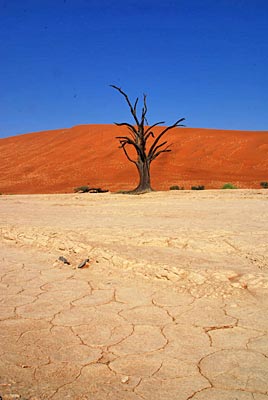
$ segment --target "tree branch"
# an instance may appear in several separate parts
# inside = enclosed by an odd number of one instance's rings
[[[138,155],[140,155],[142,158],[142,153],[140,148],[137,143],[136,143],[130,138],[126,136],[119,136],[115,138],[120,140],[120,144],[121,142],[125,142],[125,144],[129,144],[134,146]]]
[[[126,126],[129,130],[134,141],[138,137],[138,133],[134,126],[128,123],[122,122],[124,123],[115,123],[116,126]]]
[[[132,132],[133,130],[133,133],[137,134],[137,132],[136,128],[132,125],[128,123],[125,122],[121,123],[115,123],[117,122],[113,123],[117,126],[127,126]]]
[[[150,136],[155,137],[153,132],[150,130],[152,129],[156,126],[160,124],[164,124],[164,121],[159,121],[161,122],[158,122],[150,126],[145,130],[144,135],[144,139],[145,143],[146,143]]]
[[[186,119],[184,118],[180,118],[182,119],[177,120],[173,125],[169,126],[162,131],[157,137],[153,143],[149,151],[148,156],[149,157],[151,157],[152,154],[159,141],[163,136],[166,132],[176,127],[181,126],[185,126],[180,124],[180,123]]]
[[[168,148],[172,145],[168,145],[166,148],[155,153],[151,159],[149,160],[152,161],[156,158],[162,153],[171,152],[171,149]]]
[[[135,105],[133,109],[133,107],[126,93],[120,88],[114,85],[110,85],[110,86],[118,91],[124,96],[129,107],[131,111],[131,113],[137,125],[139,126],[139,121],[136,114],[136,108],[138,100],[136,99]]]
[[[134,105],[134,110],[136,114],[136,109],[138,102],[139,98],[137,97]]]
[[[166,141],[162,142],[162,143],[155,147],[150,157],[152,159],[157,151],[159,149],[166,144],[167,144],[167,141]]]
[[[145,135],[144,138],[145,144],[151,135],[154,139],[154,133],[151,131]]]
[[[145,130],[145,136],[147,133],[148,132],[153,128],[158,125],[166,123],[163,121],[159,121],[161,122],[158,122],[152,125]]]
[[[123,150],[126,156],[129,161],[135,164],[136,164],[138,163],[134,160],[132,160],[127,152],[126,148],[125,150],[125,145],[127,144],[126,142],[119,147],[123,148]]]
[[[147,97],[145,93],[143,96],[143,105],[144,103],[142,110],[141,122],[140,123],[143,127],[144,123],[144,122],[147,111],[146,97]]]

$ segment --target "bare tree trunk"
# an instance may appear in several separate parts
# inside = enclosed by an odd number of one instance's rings
[[[154,189],[151,188],[150,173],[150,162],[148,162],[148,160],[143,161],[139,160],[136,164],[139,174],[139,183],[137,187],[133,190],[133,193],[143,193],[150,192]]]
[[[123,126],[127,127],[129,131],[129,135],[119,136],[115,137],[119,140],[120,144],[119,148],[122,148],[128,160],[136,165],[139,173],[139,185],[134,190],[125,192],[126,193],[140,194],[152,191],[150,179],[150,163],[157,158],[160,154],[170,152],[169,145],[167,145],[167,141],[162,141],[163,137],[169,130],[182,125],[180,124],[185,118],[178,119],[174,124],[164,128],[156,137],[153,132],[153,128],[161,124],[164,124],[164,121],[154,123],[150,127],[146,118],[147,111],[146,94],[143,95],[143,105],[140,120],[137,115],[137,111],[138,97],[133,106],[126,93],[122,91],[122,89],[114,85],[110,85],[123,95],[128,105],[135,122],[135,125],[125,122],[115,124],[118,126]],[[128,152],[128,147],[130,146],[135,149],[136,156],[131,157]],[[151,143],[150,147],[146,152],[146,147],[147,141],[151,138],[153,138],[153,142]]]

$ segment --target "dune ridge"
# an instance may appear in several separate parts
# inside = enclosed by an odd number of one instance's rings
[[[126,132],[125,128],[120,128],[113,125],[80,125],[70,128],[60,129],[26,134],[8,138],[0,139],[0,152],[1,156],[0,173],[0,193],[24,194],[37,193],[59,193],[72,192],[75,187],[85,185],[104,188],[113,191],[131,189],[138,183],[138,175],[134,165],[129,162],[118,147],[118,141],[115,137]],[[177,128],[167,134],[166,138],[172,145],[172,152],[168,154],[163,154],[152,163],[151,171],[153,188],[157,190],[168,190],[171,185],[184,186],[187,190],[193,185],[205,185],[207,189],[220,188],[224,183],[231,182],[241,188],[260,188],[260,181],[268,181],[268,131],[239,131],[193,128]],[[155,132],[159,132],[159,127]]]

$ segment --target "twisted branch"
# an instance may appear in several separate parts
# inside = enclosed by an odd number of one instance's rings
[[[182,119],[177,120],[174,124],[165,128],[157,137],[153,143],[148,153],[148,157],[151,159],[153,155],[153,153],[158,143],[165,133],[170,130],[176,127],[183,126],[185,125],[180,124],[181,122],[185,120],[185,118],[180,118]],[[154,158],[156,158],[155,156]]]
[[[139,126],[139,121],[136,114],[136,108],[138,101],[138,99],[137,98],[134,107],[134,109],[126,93],[120,88],[114,85],[110,85],[110,86],[118,91],[124,96],[131,111],[131,113],[137,125]]]

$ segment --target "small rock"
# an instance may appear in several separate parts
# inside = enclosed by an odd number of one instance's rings
[[[128,376],[124,376],[121,380],[121,384],[122,382],[123,384],[128,382],[129,381],[129,377]]]
[[[78,267],[79,268],[83,268],[89,261],[88,257],[87,259],[86,259],[79,264]]]
[[[59,258],[60,262],[61,261],[65,264],[71,265],[70,264],[70,263],[65,257],[61,256]]]

